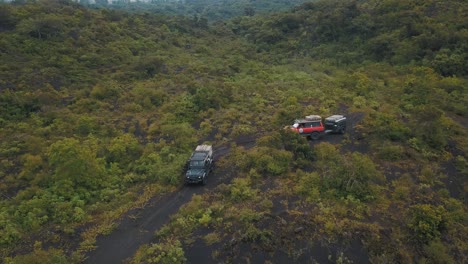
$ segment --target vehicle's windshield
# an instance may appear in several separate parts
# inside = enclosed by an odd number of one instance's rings
[[[190,164],[191,167],[203,167],[204,165],[204,161],[191,161]]]

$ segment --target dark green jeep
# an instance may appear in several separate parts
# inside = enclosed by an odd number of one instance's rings
[[[211,145],[199,145],[192,154],[191,158],[189,160],[187,165],[187,169],[185,177],[185,184],[196,184],[200,183],[205,186],[206,182],[206,179],[212,170],[213,160],[213,150]]]
[[[337,133],[344,134],[346,129],[346,117],[342,115],[333,115],[331,116],[326,118],[325,121],[325,133]]]

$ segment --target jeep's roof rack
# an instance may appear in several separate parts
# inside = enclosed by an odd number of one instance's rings
[[[305,117],[305,120],[310,121],[317,121],[322,120],[321,116],[317,115],[309,115]]]
[[[199,145],[197,146],[195,151],[201,151],[208,152],[212,151],[212,146],[210,145]]]
[[[325,120],[328,121],[338,122],[344,120],[346,120],[346,117],[342,115],[333,115],[331,116],[326,118]]]

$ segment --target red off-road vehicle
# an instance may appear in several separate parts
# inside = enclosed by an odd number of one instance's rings
[[[322,117],[318,115],[310,115],[302,119],[296,119],[294,123],[290,128],[298,133],[314,140],[319,139],[321,135],[331,133],[338,133],[343,134],[346,129],[346,117],[342,115],[333,115],[325,119],[325,126],[322,121]]]
[[[307,116],[303,119],[296,119],[294,123],[291,127],[291,129],[302,135],[307,136],[307,137],[315,140],[320,138],[320,136],[324,133],[325,129],[324,125],[323,125],[321,116],[317,115],[310,115],[308,116]]]

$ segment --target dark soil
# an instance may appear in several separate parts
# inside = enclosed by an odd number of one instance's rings
[[[454,142],[449,141],[447,149],[450,153],[452,157],[447,161],[442,164],[441,173],[447,177],[442,179],[449,192],[450,196],[461,200],[468,201],[468,194],[464,190],[464,186],[467,181],[467,177],[461,172],[457,169],[456,162],[457,164],[456,158],[457,156],[464,157],[463,151],[458,149]]]

